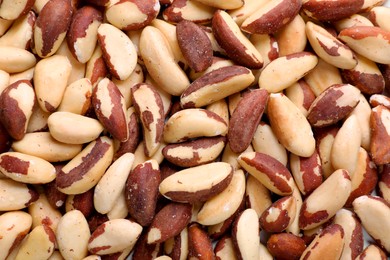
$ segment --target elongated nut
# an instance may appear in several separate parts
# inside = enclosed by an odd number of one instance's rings
[[[255,210],[259,217],[260,217],[263,212],[272,204],[270,191],[259,181],[252,175],[249,175],[246,182],[245,198],[245,202],[248,208],[251,208]]]
[[[101,80],[97,86],[93,89],[92,96],[92,103],[95,112],[99,120],[106,129],[117,139],[122,142],[127,140],[129,135],[128,128],[128,124],[127,120],[125,102],[123,97],[118,88],[112,81],[106,78]]]
[[[313,54],[309,52],[297,52],[299,53],[289,54],[289,55],[280,57],[270,62],[264,69],[261,73],[258,82],[260,87],[272,93],[279,92],[296,82],[312,70],[316,66],[318,62],[318,58]],[[295,68],[291,72],[290,68]],[[286,73],[287,70],[290,73]]]
[[[17,2],[14,2],[10,0],[3,0],[0,4],[0,17],[7,20],[15,20],[20,17],[26,14],[31,9],[34,4],[35,1],[29,0],[25,0]]]
[[[270,232],[279,233],[283,231],[290,226],[296,216],[296,200],[291,194],[290,196],[286,196],[274,202],[269,208],[264,211],[260,217],[259,222],[260,220],[260,225],[265,231]]]
[[[188,231],[188,258],[190,259],[201,256],[202,258],[207,259],[214,259],[214,254],[212,242],[205,231],[197,224],[193,224],[189,226]]]
[[[228,129],[225,121],[220,117],[216,114],[210,111],[203,109],[186,109],[178,112],[171,116],[165,124],[164,129],[164,141],[168,143],[176,143],[184,141],[191,138],[200,137],[209,137],[221,135],[225,135]]]
[[[35,95],[34,91],[30,82],[25,80],[21,80],[23,81],[18,81],[10,85],[1,93],[0,98],[0,104],[1,108],[0,115],[0,121],[11,137],[17,140],[21,140],[25,135],[30,117],[31,117],[35,100]]]
[[[299,259],[302,254],[306,248],[306,244],[302,238],[289,233],[281,233],[279,234],[272,234],[267,242],[267,247],[270,253],[275,257],[279,259]]]
[[[312,130],[309,123],[300,111],[285,95],[279,93],[277,94],[271,94],[268,104],[268,115],[271,123],[271,127],[281,144],[289,151],[299,156],[308,157],[313,154],[315,147],[315,141]]]
[[[228,163],[220,162],[214,162],[207,164],[185,169],[177,172],[164,179],[160,184],[159,189],[160,193],[171,200],[181,202],[188,202],[192,203],[201,201],[205,201],[218,194],[224,190],[228,186],[232,179],[233,173],[232,167]]]
[[[6,211],[19,210],[29,206],[30,204],[34,202],[38,199],[39,195],[33,188],[27,186],[26,184],[15,181],[11,179],[0,179],[0,211]],[[15,198],[11,200],[9,198]]]
[[[276,40],[278,44],[279,52],[280,56],[283,56],[298,52],[303,52],[307,43],[307,39],[305,29],[305,22],[301,15],[298,14],[287,24],[278,31],[275,36]]]
[[[384,198],[389,204],[390,202],[390,171],[387,170],[387,171],[384,170],[381,175],[378,185],[379,191],[379,193],[383,199]]]
[[[341,169],[337,170],[306,198],[301,209],[299,219],[299,228],[306,230],[319,226],[335,215],[339,209],[341,209],[347,200],[351,191],[351,180],[349,174],[346,170]],[[337,194],[337,196],[333,196],[332,200],[328,199],[331,195]]]
[[[90,142],[96,139],[104,129],[102,125],[98,120],[84,116],[67,112],[53,112],[49,117],[47,121],[50,133],[54,139],[60,142],[67,144],[81,144]],[[77,128],[74,127],[77,126]]]
[[[150,75],[162,89],[170,94],[178,96],[185,90],[190,83],[185,73],[184,72],[175,61],[171,48],[168,44],[166,39],[160,30],[151,26],[147,26],[142,31],[140,39],[140,53],[144,61],[146,67]]]
[[[367,246],[360,255],[359,255],[354,259],[360,260],[364,260],[375,259],[386,260],[387,258],[386,253],[381,249],[377,246],[373,244]]]
[[[140,225],[145,226],[150,225],[155,215],[159,185],[161,181],[161,175],[159,166],[156,160],[149,160],[145,162],[137,165],[131,172],[127,179],[125,189],[125,196],[128,212],[132,218],[137,221]]]
[[[302,254],[301,259],[317,259],[321,258],[325,253],[329,259],[339,259],[342,253],[343,248],[344,244],[344,230],[340,225],[336,224],[331,224],[320,233],[314,239],[308,246]]]
[[[325,29],[320,26],[315,24],[312,22],[308,22],[306,25],[306,32],[308,39],[310,43],[317,55],[330,64],[336,67],[344,69],[353,69],[357,64],[357,60],[352,51],[349,47],[344,44]]]
[[[241,166],[258,180],[266,187],[271,191],[279,195],[290,195],[292,192],[293,179],[288,169],[282,164],[274,158],[268,155],[262,153],[254,152],[247,152],[240,155],[237,160]]]
[[[197,24],[208,24],[212,19],[215,9],[214,7],[203,4],[199,1],[187,0],[176,0],[163,11],[163,17],[165,21],[172,23],[178,23],[184,20],[193,22]]]
[[[90,80],[86,78],[81,79],[77,80],[66,87],[62,100],[59,107],[58,107],[57,111],[64,111],[82,115],[86,114],[86,113],[90,107],[91,103],[92,89],[92,85]]]
[[[50,57],[40,60],[37,64],[34,71],[34,79],[33,77],[35,92],[39,105],[43,111],[48,112],[53,112],[57,109],[60,104],[64,94],[72,68],[71,64],[69,60],[66,56],[56,54]]]
[[[209,6],[215,7],[221,9],[235,9],[240,7],[244,5],[244,1],[242,0],[202,0],[197,0],[197,1]]]
[[[70,25],[69,31],[67,35],[67,43],[70,51],[76,60],[82,63],[86,63],[91,57],[95,49],[97,41],[97,33],[99,25],[103,22],[103,16],[101,12],[94,8],[90,6],[84,6],[76,11],[72,18],[72,21]]]
[[[375,62],[386,64],[390,64],[390,32],[389,32],[378,27],[368,26],[357,26],[353,27],[344,29],[340,32],[338,37],[343,41],[353,50],[365,57]]]
[[[0,241],[0,256],[2,259],[6,259],[11,252],[13,248],[17,247],[28,233],[31,227],[32,223],[32,217],[28,213],[21,211],[12,211],[4,213],[0,216],[0,233],[2,237]]]
[[[36,64],[36,59],[34,55],[30,52],[26,50],[20,48],[8,46],[0,46],[0,51],[2,54],[0,57],[0,70],[2,70],[8,73],[16,73],[24,71],[32,67]]]
[[[125,153],[120,157],[108,168],[106,172],[99,181],[96,186],[94,190],[94,194],[93,198],[94,202],[94,207],[99,213],[104,214],[108,213],[114,206],[116,202],[122,193],[125,186],[126,180],[131,171],[132,163],[134,160],[134,155],[130,153]]]
[[[191,167],[196,166],[214,161],[220,154],[224,148],[226,142],[226,138],[221,136],[215,137],[209,137],[199,138],[195,140],[183,142],[175,144],[169,144],[164,147],[162,151],[165,159],[174,164],[183,167]]]
[[[363,226],[372,237],[388,252],[390,251],[390,240],[389,238],[390,224],[387,219],[390,213],[390,208],[387,202],[383,199],[379,197],[368,195],[358,197],[352,204],[354,210],[361,221]],[[375,216],[374,218],[371,216]]]
[[[87,256],[88,252],[88,240],[90,237],[90,230],[87,221],[84,216],[79,210],[73,210],[66,213],[61,219],[58,224],[56,232],[56,238],[58,245],[59,250],[61,254],[66,258],[81,259]]]
[[[233,152],[240,153],[244,151],[250,144],[252,140],[263,113],[267,104],[268,99],[269,95],[266,90],[261,89],[259,90],[255,90],[248,93],[241,99],[233,113],[230,119],[229,126],[228,135],[228,141],[231,148]],[[241,120],[245,117],[245,121]]]
[[[237,217],[233,225],[232,234],[233,243],[236,250],[238,259],[259,259],[259,250],[260,242],[259,238],[260,234],[259,233],[260,229],[259,226],[258,217],[256,211],[252,209],[246,209]]]
[[[253,33],[260,34],[271,34],[276,32],[291,21],[298,13],[303,2],[296,0],[291,1],[281,0],[268,2],[262,6],[258,9],[252,14],[242,23],[241,28],[244,31],[253,34]]]
[[[364,0],[360,0],[334,1],[330,2],[325,0],[304,0],[302,4],[302,9],[306,15],[317,20],[324,21],[336,21],[350,16],[358,12],[363,7]]]
[[[242,201],[243,197],[245,193],[245,176],[242,170],[238,170],[233,173],[232,180],[225,190],[220,193],[209,200],[205,202],[201,209],[197,215],[197,222],[203,225],[212,225],[220,223],[225,220],[229,218],[239,207]]]
[[[263,65],[263,59],[261,55],[249,40],[245,36],[229,14],[222,10],[218,10],[214,15],[212,22],[213,33],[218,43],[226,52],[229,57],[238,64],[253,69],[260,69]]]
[[[145,155],[151,157],[158,149],[162,140],[163,135],[164,121],[164,116],[163,105],[161,97],[155,88],[151,85],[145,83],[141,83],[134,86],[131,91],[132,96],[132,100],[136,113],[137,113],[143,127],[143,132],[145,151]]]
[[[67,194],[79,194],[84,192],[95,186],[111,163],[113,156],[113,141],[107,137],[101,137],[92,142],[81,151],[81,152],[65,165],[57,175],[56,184],[59,190]]]
[[[105,255],[119,252],[129,247],[134,246],[140,235],[142,231],[142,226],[132,221],[125,219],[113,219],[115,220],[110,220],[100,225],[91,235],[88,242],[88,251],[93,254]]]
[[[67,32],[70,25],[73,12],[73,9],[71,5],[71,1],[65,0],[56,0],[48,2],[51,4],[44,5],[36,21],[34,29],[34,48],[37,53],[41,58],[45,58],[50,56],[54,54],[59,48],[62,42],[65,38]]]
[[[224,235],[216,244],[214,250],[215,255],[217,258],[217,259],[236,260],[237,258],[235,255],[234,247],[232,239],[230,235]]]
[[[180,103],[183,108],[188,108],[201,107],[222,99],[246,88],[254,81],[254,77],[251,71],[244,67],[235,65],[220,68],[205,74],[194,81],[184,90],[181,96]]]
[[[31,215],[32,219],[32,228],[35,228],[36,226],[45,225],[49,227],[55,232],[56,232],[58,224],[62,216],[62,213],[56,208],[51,206],[45,194],[40,192],[38,200],[34,203],[28,206],[28,213]]]
[[[389,118],[390,110],[385,107],[381,105],[372,109],[372,112],[370,118],[370,123],[372,138],[370,146],[370,149],[373,161],[377,164],[384,164],[390,162],[390,158],[388,152],[390,148],[387,144],[387,141],[389,137],[387,130],[390,123]]]

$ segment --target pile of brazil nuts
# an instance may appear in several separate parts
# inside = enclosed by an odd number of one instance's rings
[[[0,260],[163,259],[239,260],[296,259],[364,259],[371,260],[388,259],[390,252],[390,90],[390,6],[383,0],[0,0]]]

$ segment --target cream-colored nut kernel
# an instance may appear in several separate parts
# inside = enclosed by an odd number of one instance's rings
[[[148,26],[143,29],[140,40],[140,52],[146,67],[150,75],[160,87],[170,94],[178,96],[185,90],[190,83],[185,73],[175,61],[171,48],[162,32],[158,29],[152,26]]]
[[[66,56],[70,62],[72,66],[72,69],[70,75],[68,79],[68,85],[71,84],[76,81],[85,77],[86,65],[85,63],[82,63],[76,60],[69,49],[68,45],[66,41],[63,41],[56,53],[56,54]]]
[[[239,8],[244,5],[244,1],[242,0],[195,0],[206,5],[214,7],[221,9],[234,9]]]
[[[62,100],[57,110],[58,111],[64,111],[73,113],[83,115],[87,112],[91,105],[92,85],[89,79],[83,78],[74,82],[66,87]]]
[[[361,146],[365,149],[370,151],[371,136],[370,121],[371,109],[370,105],[367,101],[367,100],[363,94],[359,94],[359,102],[350,115],[355,115],[359,123],[360,130],[361,134]]]
[[[316,66],[318,62],[318,58],[314,54],[307,52],[300,52],[280,57],[272,61],[265,67],[261,73],[258,81],[260,88],[265,89],[270,92],[273,93],[279,92],[296,82],[303,77],[308,73]]]
[[[168,143],[175,143],[187,140],[187,139],[204,136],[207,137],[222,135],[226,134],[228,129],[227,125],[223,119],[216,114],[210,111],[203,109],[199,109],[195,108],[193,109],[187,109],[179,111],[169,118],[164,127],[164,141]]]
[[[384,260],[388,259],[385,252],[379,247],[376,245],[372,244],[368,246],[367,246],[360,255],[358,255],[355,259],[359,260],[363,260],[376,259]]]
[[[47,112],[54,112],[60,104],[64,94],[72,68],[68,58],[62,55],[54,55],[48,58],[40,60],[37,64],[34,71],[34,83],[35,91],[37,98],[39,104],[42,109]]]
[[[263,68],[269,64],[272,61],[276,59],[280,56],[279,49],[279,44],[274,36],[266,34],[252,34],[249,39],[251,42],[261,55],[263,59]],[[256,72],[254,72],[255,78],[255,82],[258,82],[258,77],[260,76],[262,69],[261,69]]]
[[[36,184],[41,184],[50,182],[55,179],[56,175],[54,166],[47,161],[38,157],[17,152],[8,152],[0,154],[0,171],[5,175],[13,180],[25,183]]]
[[[16,256],[15,260],[22,260],[28,258],[32,256],[38,259],[47,259],[53,254],[56,243],[56,239],[55,234],[51,228],[44,225],[35,227],[28,235],[27,238],[23,241],[19,250]]]
[[[300,213],[299,220],[299,227],[304,230],[312,229],[324,223],[336,214],[338,210],[342,208],[350,195],[351,189],[351,180],[349,174],[346,170],[340,169],[333,173],[316,189],[307,197],[303,203]],[[329,200],[330,196],[332,196],[333,200]]]
[[[60,220],[62,216],[62,213],[56,208],[52,207],[49,202],[45,194],[40,192],[38,200],[28,206],[28,213],[31,215],[32,219],[32,228],[34,228],[41,225],[46,225],[51,228],[55,233]]]
[[[0,2],[0,17],[4,19],[10,20],[14,20],[25,14],[30,10],[33,5],[35,1],[29,0],[25,0],[14,2],[16,1],[8,0],[4,0]]]
[[[390,208],[386,201],[379,197],[368,195],[358,197],[352,204],[354,210],[361,221],[363,226],[368,233],[382,246],[389,252],[390,250],[390,224],[388,220],[388,217],[390,213]]]
[[[332,146],[331,157],[332,166],[336,169],[346,169],[351,174],[355,171],[358,158],[359,149],[361,144],[361,136],[359,124],[357,117],[353,115],[346,119],[336,136]]]
[[[27,128],[27,133],[37,132],[42,131],[46,131],[47,129],[47,120],[50,115],[50,113],[42,110],[37,102],[34,105],[32,114],[29,121]]]
[[[41,158],[50,162],[58,162],[70,160],[80,152],[82,148],[82,144],[69,144],[60,142],[54,139],[49,132],[36,132],[32,133],[27,133],[21,140],[12,142],[12,149],[17,152],[35,156]]]
[[[244,5],[239,8],[231,10],[228,11],[229,14],[237,24],[239,26],[252,14],[268,2],[268,0],[245,0]]]
[[[390,148],[387,141],[390,137],[388,131],[390,123],[389,117],[390,113],[390,110],[384,106],[380,105],[373,108],[370,117],[370,127],[372,136],[370,146],[370,150],[373,161],[377,164],[385,164],[390,162],[389,152],[388,152]]]
[[[251,208],[255,210],[258,216],[259,218],[263,212],[272,204],[270,191],[259,181],[252,175],[249,175],[246,181],[245,197],[248,208]]]
[[[346,69],[352,69],[357,65],[357,61],[353,53],[350,48],[345,45],[339,40],[323,28],[321,26],[317,25],[312,22],[308,22],[306,25],[306,34],[310,43],[314,50],[317,55],[325,61],[334,66],[339,68]]]
[[[105,222],[101,225],[92,233],[90,238],[88,242],[88,252],[95,254],[104,255],[113,253],[117,253],[129,247],[134,246],[140,235],[142,231],[142,226],[135,222],[125,219],[116,219]]]
[[[354,14],[349,17],[342,19],[338,21],[333,22],[333,24],[336,30],[339,32],[344,29],[356,26],[374,26],[372,22],[367,18],[364,16],[360,14]]]
[[[10,29],[6,32],[7,33],[0,38],[0,46],[10,46],[28,50],[29,49],[33,34],[33,28],[36,20],[36,16],[34,12],[30,11],[27,15],[22,16],[14,22]]]
[[[107,23],[104,23],[99,26],[98,31],[98,38],[101,49],[102,47],[103,56],[109,70],[114,77],[121,80],[127,79],[131,74],[134,70],[137,63],[137,53],[134,45],[124,32],[121,31],[117,28]]]
[[[35,68],[36,67],[33,67],[29,69],[22,72],[16,73],[11,74],[9,78],[9,84],[12,84],[20,80],[27,80],[31,82],[33,80],[33,76]]]
[[[107,137],[104,136],[97,139],[84,148],[81,152],[65,165],[57,175],[56,182],[57,188],[62,192],[68,194],[79,194],[87,191],[97,184],[100,179],[101,178],[112,161],[114,151],[113,146],[113,141]]]
[[[5,71],[0,69],[0,95],[1,93],[6,87],[10,85],[10,75],[9,73]]]
[[[81,259],[87,256],[88,252],[88,240],[90,237],[90,230],[87,221],[84,216],[79,210],[73,210],[66,213],[61,219],[58,224],[56,232],[56,237],[59,250],[61,254],[66,259]]]
[[[287,24],[278,31],[275,36],[279,47],[279,52],[280,56],[284,56],[295,53],[304,51],[307,41],[305,29],[305,22],[301,15],[297,14],[293,20]]]
[[[390,14],[390,8],[385,6],[375,6],[369,11],[368,18],[377,26],[387,31],[390,31],[390,26],[388,22],[388,18]]]
[[[24,71],[32,67],[36,64],[36,59],[34,55],[30,52],[26,50],[15,47],[5,46],[0,46],[0,53],[3,55],[0,55],[0,70],[3,70],[8,73],[15,73]]]
[[[68,112],[54,112],[49,116],[48,121],[48,125],[50,133],[55,140],[68,144],[82,144],[90,142],[96,139],[104,129],[102,125],[98,120],[77,114],[72,113]]]
[[[311,88],[304,79],[302,79],[288,87],[285,91],[286,96],[300,109],[304,116],[307,116],[308,112],[309,109],[316,97],[312,89]]]
[[[228,124],[229,122],[229,113],[227,101],[225,99],[221,99],[221,100],[214,102],[210,104],[206,107],[206,109],[217,114],[218,115]]]
[[[163,19],[171,23],[177,23],[183,20],[187,20],[199,24],[205,24],[209,23],[212,19],[216,8],[206,5],[205,5],[198,1],[194,0],[176,0],[168,7],[163,11]]]
[[[24,208],[28,206],[37,200],[39,195],[33,188],[27,186],[26,184],[15,181],[11,179],[0,179],[0,211],[6,211],[19,210]]]
[[[0,241],[0,259],[6,259],[8,255],[14,247],[18,246],[19,244],[27,234],[30,229],[32,224],[32,220],[31,216],[27,213],[22,211],[12,211],[4,213],[0,216],[0,233],[2,238]]]
[[[125,186],[126,180],[131,171],[132,163],[134,160],[134,155],[130,153],[126,153],[117,159],[107,170],[95,187],[94,192],[94,206],[97,211],[102,214],[108,213],[113,207],[121,193],[122,193]]]
[[[211,199],[205,202],[201,209],[197,215],[197,222],[203,225],[213,225],[221,222],[225,220],[231,216],[237,210],[240,205],[242,200],[245,193],[245,176],[243,170],[238,170],[233,173],[232,180],[225,190]]]
[[[108,73],[108,69],[104,61],[102,51],[99,45],[97,45],[89,61],[87,62],[85,70],[85,77],[89,79],[90,80],[93,87],[94,87],[104,78],[105,78]]]
[[[271,94],[268,103],[268,116],[270,120],[272,129],[281,144],[289,151],[299,156],[308,157],[313,154],[315,147],[315,141],[312,130],[309,123],[305,117],[297,107],[284,95],[279,93],[277,94]]]

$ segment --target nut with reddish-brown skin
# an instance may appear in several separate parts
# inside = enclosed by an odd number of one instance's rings
[[[284,260],[294,259],[298,260],[306,248],[306,244],[302,238],[289,233],[281,233],[279,234],[272,234],[269,238],[267,242],[267,248],[272,255],[277,259]]]
[[[240,155],[237,160],[241,166],[258,180],[266,187],[271,191],[277,194],[282,196],[289,195],[293,192],[293,179],[288,169],[276,159],[266,154],[257,152],[245,152]]]
[[[291,225],[295,218],[296,214],[296,209],[297,207],[295,198],[291,194],[290,196],[286,196],[276,201],[268,208],[263,212],[259,219],[260,225],[265,231],[269,232],[278,233],[283,231]]]
[[[0,96],[0,120],[2,125],[7,131],[9,135],[13,138],[17,140],[21,140],[25,135],[30,117],[31,117],[35,100],[35,95],[34,91],[30,82],[26,80],[20,80],[10,85],[4,89]]]
[[[78,210],[87,218],[91,215],[94,209],[94,200],[93,202],[94,189],[91,189],[83,193],[74,195],[69,195],[66,200],[65,204],[65,208],[66,212],[68,212],[72,210]]]
[[[390,125],[390,110],[383,106],[380,105],[372,109],[370,120],[371,134],[371,139],[370,150],[373,161],[377,164],[384,164],[390,162],[390,147],[388,144],[388,140],[390,140],[390,136],[387,130]]]
[[[89,6],[84,6],[76,11],[72,18],[72,20],[67,36],[67,43],[70,51],[75,59],[82,63],[86,63],[91,57],[95,49],[96,44],[97,40],[97,30],[99,26],[103,20],[103,16],[101,12],[97,9],[93,7]]]
[[[221,10],[215,12],[212,22],[213,33],[219,45],[225,50],[227,55],[234,61],[238,64],[245,66],[251,69],[260,69],[263,65],[263,59],[261,55],[249,40],[245,36],[229,14]]]
[[[350,113],[351,113],[355,106],[358,104],[360,91],[355,87],[349,84],[336,84],[331,86],[319,95],[314,101],[310,107],[308,113],[307,118],[311,125],[315,127],[323,127],[331,125],[336,123],[346,117]]]
[[[175,144],[169,144],[164,147],[162,151],[165,159],[174,164],[181,167],[192,167],[212,162],[218,157],[224,148],[226,141],[226,137],[220,136],[215,137],[202,137],[194,140],[188,141],[183,142]]]
[[[250,144],[253,138],[258,125],[261,119],[263,113],[267,104],[268,99],[269,95],[267,90],[263,89],[258,89],[246,93],[237,105],[237,107],[231,116],[229,123],[228,135],[227,135],[229,144],[232,151],[236,153],[240,153],[244,151]]]
[[[136,166],[129,175],[126,183],[125,192],[126,203],[130,216],[143,226],[148,226],[152,221],[155,214],[158,194],[158,188],[161,180],[161,176],[158,163],[154,160],[150,160]]]
[[[370,244],[372,245],[367,246],[362,253],[355,258],[357,260],[368,260],[372,259],[385,260],[389,258],[386,255],[386,254],[381,248],[374,244]]]
[[[86,67],[85,77],[89,79],[93,87],[95,87],[99,82],[101,80],[107,76],[109,72],[103,58],[103,54],[101,49],[99,45],[97,45],[89,61],[87,62]]]
[[[51,182],[46,184],[44,190],[45,193],[48,201],[53,208],[59,208],[63,206],[64,205],[67,198],[67,195],[61,192],[57,189],[55,181],[53,181]],[[60,170],[60,168],[56,166],[55,165],[56,171],[57,174]]]
[[[44,58],[53,55],[57,51],[65,37],[71,22],[73,11],[70,0],[54,0],[49,2],[49,4],[45,5],[41,11],[36,21],[34,29],[34,44],[35,50],[40,57]]]
[[[217,260],[228,259],[229,259],[236,255],[232,239],[230,235],[224,235],[216,244],[214,250],[215,255]]]
[[[369,105],[370,103],[371,107],[375,107],[381,105],[389,109],[390,109],[390,97],[387,96],[382,94],[372,94],[369,99]]]
[[[145,156],[151,157],[158,149],[162,140],[163,135],[164,121],[164,110],[161,96],[158,92],[152,85],[145,83],[140,83],[131,88],[132,101],[137,115],[142,125],[145,151]]]
[[[343,19],[348,17],[360,11],[363,5],[364,0],[344,0],[332,1],[330,2],[326,0],[303,0],[302,3],[302,9],[306,15],[317,20],[322,21],[335,21]]]
[[[268,2],[262,6],[258,9],[245,20],[242,22],[241,29],[246,32],[253,34],[271,34],[275,33],[279,30],[285,25],[292,21],[299,11],[301,7],[302,3],[300,0],[279,0]]]
[[[212,65],[213,52],[211,42],[206,34],[198,25],[191,21],[183,20],[177,24],[176,29],[176,34],[178,43],[181,51],[189,66],[196,72],[200,72],[205,70]]]
[[[383,168],[378,185],[378,191],[381,197],[387,201],[389,204],[390,202],[390,165],[387,164],[383,166]]]
[[[335,224],[331,224],[319,233],[314,239],[307,247],[301,256],[301,259],[319,259],[326,254],[329,259],[339,259],[343,250],[344,242],[344,231],[341,225]]]
[[[125,104],[124,99],[117,86],[111,81],[107,77],[106,79],[101,80],[97,86],[93,89],[92,96],[92,104],[94,108],[96,114],[99,120],[106,129],[117,139],[122,142],[126,141],[129,135]]]
[[[188,227],[188,251],[189,251],[188,255],[189,259],[195,258],[200,259],[213,259],[215,258],[213,249],[212,242],[205,231],[197,224],[193,224]]]
[[[173,23],[178,23],[184,20],[190,21],[199,24],[205,24],[209,23],[212,19],[213,15],[215,11],[215,8],[210,6],[205,5],[197,1],[189,0],[176,0],[163,11],[163,16],[164,20]]]
[[[147,235],[147,244],[154,244],[163,242],[179,234],[189,223],[191,219],[192,213],[192,205],[185,203],[178,203],[172,202],[163,207],[159,212],[157,212],[148,230]]]
[[[389,31],[390,29],[389,25],[387,21],[389,14],[390,16],[390,11],[388,7],[386,6],[374,6],[369,10],[367,19],[368,18],[375,26],[378,26],[385,30]]]
[[[29,206],[29,205],[37,200],[39,196],[38,192],[33,188],[26,185],[27,184],[17,182],[11,179],[0,179],[0,198],[13,198],[12,200],[8,199],[4,199],[0,201],[0,211],[6,211],[19,210]]]
[[[148,244],[147,241],[147,233],[144,229],[141,235],[137,241],[133,249],[132,259],[137,260],[152,260],[163,253],[163,243]]]
[[[309,109],[316,97],[313,91],[309,85],[304,79],[300,79],[300,80],[292,85],[286,89],[285,90],[286,95],[301,111],[306,117]]]
[[[164,242],[164,252],[173,259],[186,259],[188,255],[188,228],[184,228],[179,234],[172,238]]]

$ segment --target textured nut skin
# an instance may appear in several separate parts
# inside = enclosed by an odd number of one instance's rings
[[[184,20],[191,21],[198,24],[208,24],[212,19],[215,9],[214,7],[208,6],[203,4],[198,1],[188,0],[175,0],[172,4],[167,7],[163,12],[163,16],[164,20],[173,23],[178,23]]]
[[[272,255],[273,256],[278,259],[284,260],[291,259],[299,259],[302,254],[306,248],[306,245],[303,239],[299,237],[289,233],[282,233],[278,234],[272,234],[267,242],[267,248]]]
[[[87,191],[79,194],[73,195],[68,195],[65,204],[65,208],[66,212],[69,212],[73,210],[78,210],[87,218],[90,216],[94,209],[94,203],[93,199],[94,195],[94,191],[95,190],[91,189]]]
[[[215,259],[214,253],[212,245],[212,242],[205,231],[197,224],[193,224],[189,226],[188,231],[188,255],[189,259],[196,257],[196,258],[203,259]]]
[[[158,192],[158,188],[161,181],[161,175],[158,164],[155,160],[151,160],[136,166],[129,175],[127,179],[125,191],[126,201],[127,206],[129,213],[137,222],[143,226],[148,226],[152,221],[155,214]]]
[[[212,65],[212,57],[213,55],[211,42],[206,33],[197,25],[191,21],[183,20],[177,24],[176,29],[176,33],[179,46],[181,51],[189,66],[196,72],[200,72],[205,70]]]
[[[39,195],[33,188],[29,187],[25,184],[17,182],[11,179],[0,179],[0,211],[6,211],[19,210],[25,208],[38,199]],[[11,201],[7,198],[16,198]]]
[[[10,85],[1,93],[0,98],[0,120],[3,126],[11,137],[17,140],[21,140],[24,136],[26,132],[28,123],[31,116],[35,100],[35,95],[34,91],[30,82],[26,80],[22,80],[14,83]]]
[[[313,90],[311,88],[304,79],[302,79],[292,85],[285,90],[286,95],[301,111],[305,116],[307,116],[309,108],[314,101],[316,97]]]
[[[53,55],[58,49],[60,45],[65,38],[67,32],[70,25],[73,12],[73,9],[71,5],[71,1],[67,0],[55,0],[49,2],[49,4],[44,6],[39,15],[36,21],[34,31],[34,46],[37,53],[40,57],[44,58]]]
[[[382,164],[389,163],[390,161],[389,151],[390,147],[387,145],[387,141],[390,137],[386,129],[387,129],[390,122],[389,120],[390,110],[385,107],[381,105],[372,109],[372,111],[370,119],[370,123],[372,138],[370,146],[370,149],[373,161],[377,164]]]
[[[145,156],[151,157],[158,149],[162,140],[163,135],[164,121],[164,112],[163,103],[160,95],[156,89],[152,85],[141,83],[134,86],[131,90],[132,97],[132,101],[134,105],[135,110],[140,120],[143,127],[143,132],[145,151]]]
[[[162,151],[165,159],[174,164],[181,167],[191,167],[212,162],[219,156],[222,151],[224,147],[226,142],[226,138],[222,136],[215,137],[199,138],[195,140],[183,142],[175,144],[169,144],[164,147]]]
[[[73,16],[69,29],[67,36],[67,43],[70,51],[75,59],[82,63],[86,63],[91,57],[95,49],[96,44],[97,40],[97,30],[99,26],[103,21],[103,17],[102,13],[98,10],[90,6],[84,6],[76,11]]]
[[[92,86],[96,86],[99,82],[101,80],[107,76],[108,74],[108,69],[104,61],[102,51],[99,45],[97,45],[89,61],[87,62],[86,67],[85,77],[89,79],[91,82]]]
[[[247,67],[251,69],[260,69],[263,65],[263,59],[260,53],[256,49],[253,45],[244,35],[240,30],[238,26],[226,11],[218,10],[214,15],[212,22],[213,33],[218,43],[226,52],[229,57],[238,64]]]
[[[155,216],[147,232],[147,244],[154,244],[163,242],[177,235],[187,226],[190,221],[191,217],[192,207],[190,204],[182,203],[176,203],[172,202],[163,207]]]
[[[311,125],[315,127],[323,127],[331,125],[336,123],[348,115],[355,108],[359,101],[359,97],[360,91],[355,87],[349,84],[336,84],[329,87],[316,98],[310,107],[308,113],[307,118]]]
[[[253,34],[253,33],[260,34],[271,34],[276,32],[291,21],[298,13],[301,7],[302,2],[298,0],[289,1],[283,0],[279,0],[266,3],[251,15],[247,19],[242,22],[241,29],[244,31]]]
[[[234,247],[231,236],[229,235],[224,235],[216,244],[214,250],[215,255],[217,260],[225,259],[229,259],[233,260],[236,259],[234,248]]]
[[[360,0],[354,1],[355,0],[338,1],[334,1],[330,2],[325,0],[305,0],[302,4],[302,8],[306,15],[320,21],[336,21],[341,19],[346,18],[358,12],[363,7],[364,0]]]
[[[229,123],[228,136],[227,134],[229,145],[233,152],[240,153],[244,151],[250,144],[252,140],[263,113],[267,104],[268,98],[269,96],[267,91],[262,89],[258,89],[250,92],[243,96],[243,97],[238,104],[231,117]],[[245,117],[245,121],[241,120]]]
[[[282,196],[289,195],[293,192],[292,185],[293,179],[288,169],[282,164],[274,158],[268,155],[262,153],[254,152],[247,152],[241,154],[238,159],[239,164],[247,171],[262,183],[266,187],[271,191],[277,194]]]
[[[307,230],[318,226],[324,223],[336,214],[337,211],[343,207],[349,196],[351,189],[351,182],[349,174],[346,170],[340,169],[336,171],[329,177],[315,190],[304,200],[299,217],[299,227],[302,229]],[[332,194],[336,194],[336,191],[339,195],[332,200],[326,199]]]

